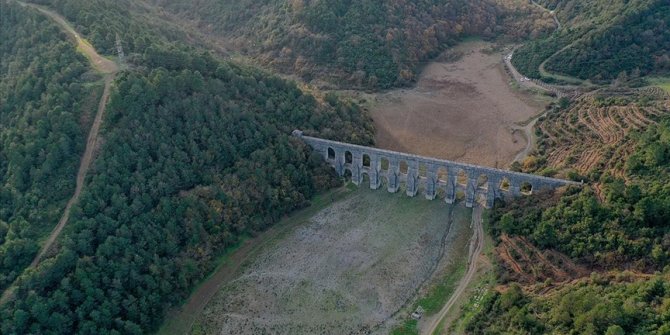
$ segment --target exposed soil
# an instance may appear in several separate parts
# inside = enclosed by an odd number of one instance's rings
[[[68,22],[60,15],[42,6],[20,2],[19,3],[24,6],[29,6],[38,10],[45,15],[49,16],[52,19],[76,42],[78,50],[84,54],[89,59],[91,66],[101,73],[108,74],[112,74],[118,72],[119,69],[117,64],[110,60],[98,54],[91,44],[80,36]]]
[[[208,305],[194,326],[192,332],[227,334],[337,334],[386,333],[395,322],[398,312],[411,301],[421,286],[439,270],[442,260],[449,258],[451,240],[469,235],[468,222],[451,222],[452,209],[444,203],[417,198],[407,200],[406,195],[359,189],[343,201],[336,202],[317,213],[285,237],[264,249],[253,261],[248,264],[237,278],[224,284]],[[452,210],[467,211],[455,206]]]
[[[514,134],[514,124],[527,120],[542,110],[543,104],[524,94],[513,90],[508,83],[509,78],[502,67],[502,52],[489,52],[492,44],[478,41],[464,43],[456,48],[458,52],[463,52],[464,56],[455,62],[435,62],[428,65],[422,73],[415,88],[396,90],[375,96],[377,103],[370,109],[377,131],[377,146],[388,149],[495,167],[506,167],[526,145],[526,139],[520,134]]]
[[[644,107],[634,102],[617,105],[603,105],[596,100],[599,93],[589,94],[579,98],[569,110],[558,113],[549,113],[537,124],[542,133],[541,144],[543,153],[546,157],[548,165],[558,170],[573,169],[582,174],[586,174],[596,168],[607,171],[616,176],[624,176],[622,162],[634,149],[626,136],[632,131],[643,129],[654,123],[659,116],[666,112],[667,98],[653,95],[654,91],[649,92],[643,91],[634,91],[639,97],[646,96],[654,100]]]
[[[500,243],[495,249],[495,253],[501,268],[505,273],[502,277],[527,285],[531,285],[537,283],[542,283],[549,279],[554,283],[565,283],[591,274],[589,270],[572,262],[568,257],[558,252],[551,250],[540,250],[529,242],[523,237],[513,237],[503,234],[501,237]]]

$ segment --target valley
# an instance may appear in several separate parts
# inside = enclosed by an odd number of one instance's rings
[[[436,276],[462,257],[467,257],[468,242],[471,234],[469,210],[461,206],[451,206],[439,201],[430,201],[420,198],[408,199],[402,194],[391,194],[383,190],[374,191],[361,187],[348,191],[342,200],[332,202],[332,194],[320,197],[321,204],[307,214],[298,213],[279,225],[292,227],[254,252],[254,257],[246,261],[236,278],[222,284],[191,329],[193,333],[221,333],[250,334],[260,332],[302,334],[334,334],[366,332],[385,334],[404,314],[398,312],[413,302],[415,292],[425,291]]]
[[[0,0],[0,283],[0,334],[460,334],[578,334],[601,335],[644,334],[670,335],[670,96],[668,92],[670,6],[663,0],[491,0],[379,1],[127,0]],[[463,173],[449,178],[450,184],[420,164],[412,166],[338,149],[337,157],[290,134],[298,128],[307,136],[570,180],[575,183],[551,191],[503,180],[493,209],[467,209],[461,201],[447,206],[443,188],[432,201],[400,191],[369,190],[370,169],[391,166],[404,178],[417,177],[428,191],[428,182],[492,190],[490,184]],[[359,188],[350,180],[367,170]]]
[[[401,89],[375,95],[370,110],[376,129],[376,145],[382,148],[407,152],[493,167],[506,168],[527,145],[527,138],[516,129],[518,125],[532,118],[543,111],[545,104],[549,101],[547,97],[515,89],[510,84],[511,80],[505,72],[502,64],[503,50],[494,44],[480,41],[473,41],[464,43],[446,52],[458,58],[450,62],[438,61],[428,64],[421,73],[415,88]]]

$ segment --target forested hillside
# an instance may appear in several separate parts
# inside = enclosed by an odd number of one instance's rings
[[[557,251],[595,272],[590,278],[554,283],[550,277],[543,283],[527,286],[522,290],[514,283],[505,282],[504,278],[509,278],[506,262],[501,262],[500,277],[509,288],[506,292],[489,294],[478,316],[469,323],[471,333],[500,334],[504,333],[563,334],[670,334],[670,275],[668,266],[670,262],[670,137],[670,120],[665,115],[659,123],[637,130],[631,129],[620,146],[632,146],[623,159],[623,174],[617,174],[618,165],[605,165],[592,172],[591,186],[584,189],[573,188],[560,195],[546,194],[508,203],[493,210],[491,233],[498,238],[502,236],[523,237],[541,249]],[[637,101],[641,105],[650,106],[651,101]],[[574,110],[572,105],[564,110]]]
[[[131,15],[124,17],[122,5],[109,5],[107,14],[91,35],[113,36],[119,26],[129,35],[147,37],[131,47],[133,69],[118,75],[103,123],[99,149],[80,198],[54,250],[33,270],[20,274],[38,248],[39,233],[49,231],[62,211],[64,200],[71,195],[85,132],[93,116],[81,112],[86,101],[96,106],[100,85],[85,84],[87,61],[75,53],[74,45],[39,12],[3,2],[2,37],[12,44],[2,43],[2,96],[0,170],[3,180],[1,196],[2,270],[3,289],[19,274],[17,289],[0,310],[0,334],[149,333],[158,327],[167,308],[182,301],[194,284],[213,268],[213,260],[242,236],[256,234],[296,208],[304,207],[315,192],[337,185],[340,180],[302,142],[290,136],[292,129],[301,128],[309,134],[370,145],[372,132],[369,120],[358,106],[327,94],[323,99],[302,92],[295,84],[258,70],[222,61],[209,53],[185,45],[185,41],[167,41],[148,30]],[[81,20],[97,15],[86,3],[73,1],[57,3]]]
[[[171,42],[178,42],[183,43],[188,41],[199,45],[199,41],[175,25],[162,19],[158,14],[154,12],[141,1],[129,0],[106,1],[102,0],[34,0],[29,2],[47,6],[53,9],[64,17],[73,25],[74,29],[89,40],[100,54],[116,55],[116,39],[118,35],[126,52],[132,54],[142,54],[149,46],[162,45]]]
[[[240,50],[283,72],[300,75],[307,80],[318,79],[334,82],[344,80],[351,85],[370,88],[387,88],[411,83],[424,62],[436,56],[464,36],[475,35],[489,38],[503,34],[513,38],[541,35],[553,29],[553,20],[535,7],[521,1],[463,0],[393,1],[382,2],[369,0],[357,1],[346,0],[290,1],[268,0],[221,1],[203,0],[186,2],[170,0],[152,0],[155,4],[191,21],[198,22],[202,28],[221,38],[235,50]]]
[[[15,4],[2,1],[0,15],[0,110],[0,290],[4,290],[32,260],[39,248],[38,242],[55,226],[75,186],[75,177],[88,128],[93,119],[96,106],[102,87],[95,75],[89,73],[86,59],[77,53],[72,44],[56,25],[34,11]]]
[[[606,1],[590,1],[586,4],[580,1],[568,0],[555,0],[553,1],[539,1],[551,9],[555,9],[565,28],[550,37],[526,44],[516,52],[514,63],[524,74],[534,78],[542,78],[538,67],[545,61],[545,69],[550,72],[601,82],[615,79],[624,72],[628,75],[665,74],[670,73],[670,3],[664,0]]]

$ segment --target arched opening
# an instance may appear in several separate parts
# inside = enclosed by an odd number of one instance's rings
[[[443,187],[437,187],[436,190],[436,199],[444,199],[446,196],[446,189]]]
[[[381,170],[384,171],[388,171],[389,169],[390,164],[388,159],[386,158],[381,158],[380,165]]]
[[[346,182],[348,182],[352,180],[352,172],[349,168],[345,168],[344,171],[343,176]]]
[[[509,192],[511,188],[511,183],[509,179],[505,177],[502,180],[500,186],[499,184],[499,189],[506,192]]]
[[[409,169],[408,163],[406,161],[402,160],[399,164],[400,173],[405,174],[407,174]]]
[[[335,152],[333,148],[328,147],[327,152],[327,159],[332,160],[336,159],[335,158]]]
[[[370,178],[367,172],[361,172],[361,181],[360,185],[363,186],[370,186]]]
[[[488,189],[488,176],[482,174],[482,175],[479,176],[477,180],[477,188]]]
[[[520,190],[522,194],[527,195],[531,195],[533,190],[532,184],[531,184],[527,182],[523,182],[520,187]]]
[[[428,168],[426,164],[424,163],[420,163],[419,166],[418,170],[419,176],[423,178],[427,178],[428,172]]]
[[[363,158],[362,159],[364,168],[365,167],[371,167],[371,160],[369,155],[367,154],[363,154]]]
[[[345,163],[347,164],[351,164],[353,161],[353,156],[351,152],[350,151],[346,151],[345,154]]]
[[[437,178],[439,182],[447,183],[448,176],[447,169],[444,167],[439,167],[437,171]]]
[[[380,184],[380,188],[384,188],[383,189],[387,188],[389,184],[387,176],[381,175],[379,177]]]
[[[455,197],[457,201],[463,201],[465,198],[465,193],[462,189],[458,189],[456,192]]]
[[[458,184],[463,185],[467,185],[469,178],[464,170],[461,169],[457,175],[457,176],[456,180]]]

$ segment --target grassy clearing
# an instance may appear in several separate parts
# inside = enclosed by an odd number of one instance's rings
[[[452,249],[451,261],[442,272],[442,276],[429,288],[426,294],[415,303],[414,310],[420,305],[425,311],[426,315],[436,314],[449,299],[456,288],[460,280],[467,270],[467,266],[468,248],[470,240],[464,236],[457,240]],[[454,223],[464,224],[471,221],[471,210],[456,206],[453,211],[453,215],[452,219]],[[470,236],[472,231],[468,229],[465,235]]]
[[[667,92],[670,93],[670,77],[653,77],[655,78],[650,78],[648,79],[650,83],[654,86],[657,86],[663,89]]]
[[[466,258],[459,257],[456,264],[452,267],[448,271],[437,284],[431,287],[426,295],[420,299],[418,301],[416,305],[424,308],[426,315],[432,315],[440,311],[442,307],[448,300],[458,285],[459,281],[466,271]]]
[[[417,327],[419,321],[411,319],[408,319],[400,326],[391,331],[391,335],[418,335],[419,331]]]

